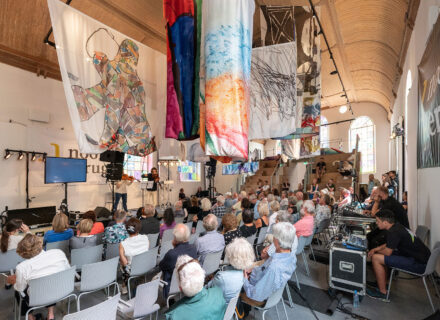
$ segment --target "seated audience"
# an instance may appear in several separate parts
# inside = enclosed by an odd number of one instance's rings
[[[401,204],[405,211],[406,211],[407,213],[408,209],[407,191],[404,191],[402,195],[402,200]]]
[[[171,208],[167,208],[164,213],[163,222],[160,226],[160,237],[161,239],[165,230],[172,229],[174,228],[176,224],[173,211]]]
[[[306,200],[303,205],[301,211],[301,215],[302,215],[301,219],[297,221],[294,225],[294,226],[296,230],[296,234],[298,238],[302,236],[307,237],[313,234],[314,228],[314,219],[315,207],[312,200]]]
[[[232,207],[235,211],[237,215],[239,213],[236,211],[240,211],[242,206],[241,203],[241,201],[245,198],[247,198],[247,194],[246,191],[241,191],[237,198],[237,201]]]
[[[368,195],[370,195],[372,194],[373,188],[377,187],[381,185],[379,180],[374,177],[374,174],[369,174],[368,189]]]
[[[270,189],[269,181],[267,180],[266,180],[264,185],[263,185],[262,189],[263,193],[265,191],[269,191]]]
[[[334,194],[334,193],[336,189],[334,182],[334,180],[333,179],[329,179],[326,185],[326,189],[327,187],[328,191],[330,194]]]
[[[299,191],[295,194],[297,200],[296,205],[296,212],[301,212],[301,208],[303,204],[303,198],[304,196],[303,192]]]
[[[265,239],[263,247],[264,247],[260,255],[261,259],[265,260],[271,256],[275,253],[276,249],[273,243],[273,237],[271,234],[270,238],[267,234]],[[291,223],[292,217],[292,215],[285,211],[284,212],[280,212],[277,216],[277,218],[275,224],[281,222],[286,222]],[[298,243],[298,239],[296,235],[296,231],[294,227],[295,234],[294,241],[292,244],[291,250],[292,254],[294,254],[296,260],[296,252]]]
[[[373,207],[371,212],[373,216],[380,210],[388,209],[394,213],[395,221],[399,223],[406,228],[409,229],[409,222],[407,213],[404,209],[402,205],[394,198],[390,196],[386,187],[382,186],[377,189],[378,190],[377,195],[374,200],[375,200]]]
[[[364,204],[364,209],[363,213],[366,214],[370,214],[375,202],[374,199],[377,197],[378,191],[377,187],[373,187],[369,198],[365,199],[363,206]]]
[[[256,306],[263,306],[268,298],[277,290],[284,287],[294,272],[296,267],[296,256],[290,252],[295,238],[295,230],[291,223],[285,222],[279,222],[273,226],[273,243],[276,249],[274,254],[261,265],[250,270],[246,270],[244,283],[243,287],[244,291],[240,296],[245,308],[245,313],[249,313],[250,309],[247,305]]]
[[[160,223],[158,219],[154,218],[155,210],[154,206],[150,204],[148,204],[144,207],[139,208],[137,213],[137,217],[141,222],[142,226],[141,229],[140,234],[156,234],[160,232]]]
[[[226,209],[232,208],[233,205],[237,202],[237,198],[232,198],[232,196],[231,192],[226,192],[225,195],[225,200],[224,205]],[[233,194],[236,195],[236,194],[237,193]]]
[[[194,196],[192,196],[190,202],[191,206],[187,209],[189,215],[193,215],[192,216],[188,218],[191,218],[196,215],[198,215],[201,210],[200,206],[199,208],[198,198]]]
[[[149,239],[147,235],[139,234],[142,225],[139,219],[135,218],[130,218],[126,223],[126,229],[128,234],[128,238],[119,243],[119,247],[120,263],[123,273],[123,278],[124,282],[121,290],[122,294],[127,294],[126,283],[130,275],[132,258],[135,256],[148,251],[149,247]]]
[[[69,263],[63,251],[58,249],[49,250],[47,251],[43,250],[42,238],[29,233],[25,235],[23,239],[18,243],[17,250],[17,254],[26,260],[18,264],[15,271],[15,275],[8,276],[6,282],[11,285],[14,285],[16,299],[18,304],[20,296],[24,297],[22,304],[21,314],[24,315],[29,308],[29,297],[27,292],[30,280],[36,279],[54,274],[70,268]],[[51,320],[55,319],[54,312],[54,308],[55,304],[46,307],[48,308],[47,320]],[[31,312],[27,320],[34,320],[36,318]]]
[[[367,290],[367,294],[371,297],[382,300],[386,299],[387,290],[386,286],[387,278],[387,269],[393,267],[403,269],[415,273],[421,274],[425,272],[426,266],[431,253],[428,247],[408,229],[403,226],[395,220],[393,212],[387,209],[384,209],[376,213],[376,222],[379,229],[383,230],[387,230],[386,243],[369,251],[368,256],[372,258],[372,263],[377,282],[377,288]]]
[[[268,232],[270,232],[271,228],[271,226],[275,223],[277,215],[280,210],[280,203],[277,201],[275,201],[270,205],[272,213],[269,218],[268,220],[269,220],[268,228]]]
[[[328,194],[324,194],[319,198],[319,202],[315,210],[314,224],[316,229],[323,220],[331,218],[330,196]]]
[[[163,272],[163,280],[169,284],[164,286],[163,291],[164,299],[168,296],[172,276],[178,257],[183,255],[187,255],[195,259],[197,258],[197,250],[194,244],[189,244],[190,235],[190,231],[185,224],[177,224],[173,230],[173,234],[174,238],[172,243],[174,248],[168,251],[160,262],[159,265],[160,270]]]
[[[12,219],[6,223],[3,228],[0,242],[0,246],[1,252],[5,253],[9,250],[15,250],[19,242],[23,239],[24,235],[20,235],[17,233],[21,232],[25,233],[29,233],[29,227],[23,223],[22,219]]]
[[[122,210],[116,210],[114,214],[114,218],[115,222],[116,223],[111,226],[106,227],[104,233],[104,242],[110,244],[119,243],[124,240],[128,237],[128,233],[127,233],[125,224],[124,223],[126,219],[126,212]]]
[[[287,195],[287,192],[286,191],[282,191],[281,193],[280,208],[282,210],[287,210],[288,205],[289,203]]]
[[[258,207],[258,211],[260,218],[255,221],[255,227],[258,229],[263,227],[267,227],[269,224],[269,220],[268,216],[270,211],[269,208],[268,200],[264,200],[260,202]]]
[[[217,287],[208,288],[204,288],[205,273],[198,261],[187,255],[182,255],[177,260],[176,266],[178,277],[179,287],[184,295],[182,299],[175,303],[165,315],[167,320],[194,320],[217,319],[223,319],[224,314],[227,306],[221,288]]]
[[[251,203],[248,198],[243,198],[241,202],[241,206],[240,211],[236,212],[237,225],[241,225],[240,224],[242,220],[242,216],[243,210],[248,209],[246,208],[250,209],[251,207]]]
[[[187,197],[186,196],[184,192],[184,190],[182,187],[179,191],[179,196],[178,194],[179,200],[183,200]]]
[[[88,219],[92,220],[93,224],[92,230],[91,230],[90,234],[93,235],[101,233],[105,232],[104,231],[104,226],[102,222],[97,222],[97,218],[95,212],[91,210],[83,214],[82,219]]]
[[[207,198],[203,198],[201,201],[201,211],[197,214],[198,215],[193,217],[193,232],[194,234],[195,230],[198,221],[203,221],[204,217],[205,217],[211,213],[211,210],[212,206],[211,201]]]
[[[93,221],[90,219],[83,219],[79,222],[78,227],[78,235],[72,237],[69,241],[69,245],[70,249],[80,249],[80,248],[96,246],[98,243],[98,239],[97,235],[91,235],[91,231],[93,227]]]
[[[63,213],[57,213],[54,217],[52,223],[53,230],[50,230],[45,233],[43,241],[44,245],[47,243],[69,240],[73,235],[73,229],[69,228],[68,217]]]
[[[342,198],[338,204],[338,207],[341,208],[342,208],[347,205],[351,204],[352,200],[351,194],[349,190],[344,188],[341,191],[341,196]]]
[[[218,272],[212,280],[208,283],[207,287],[211,287],[216,286],[221,288],[225,299],[227,303],[239,294],[242,288],[244,281],[244,271],[252,266],[255,259],[253,248],[247,240],[243,238],[237,238],[232,241],[232,243],[226,246],[225,253],[225,257],[230,265],[226,270]]]
[[[241,235],[246,238],[251,236],[255,234],[257,231],[256,227],[253,221],[253,210],[249,209],[244,209],[242,213],[242,219],[244,224],[239,228]]]
[[[228,213],[223,216],[222,221],[223,230],[223,234],[226,246],[230,244],[234,239],[242,236],[240,232],[237,227],[237,220],[234,214],[230,213]]]
[[[223,217],[226,213],[226,208],[224,204],[225,202],[225,198],[221,195],[216,198],[217,202],[216,203],[211,209],[211,213],[218,217]]]
[[[186,218],[188,216],[188,212],[187,209],[183,208],[183,204],[181,199],[174,204],[174,213],[175,217],[182,217]]]
[[[203,192],[202,187],[198,187],[197,191],[195,195],[197,198],[201,198],[203,196]]]
[[[203,220],[203,226],[207,232],[201,234],[196,240],[195,243],[197,250],[198,259],[202,265],[207,254],[224,250],[225,244],[224,236],[217,231],[218,224],[217,217],[212,214],[208,214]]]
[[[312,200],[313,198],[314,193],[318,191],[319,191],[319,187],[318,180],[317,178],[314,178],[310,187],[309,192],[309,199]]]

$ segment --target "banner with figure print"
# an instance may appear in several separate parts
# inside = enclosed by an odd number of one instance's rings
[[[200,136],[201,144],[207,155],[244,159],[248,159],[248,141],[251,61],[251,49],[253,17],[255,6],[254,0],[203,0],[200,69]]]
[[[166,73],[166,58],[163,54],[137,42],[57,0],[48,0],[48,3],[61,73],[68,107],[80,151],[84,153],[100,153],[106,150],[115,150],[135,155],[146,155],[156,150],[156,144],[160,144],[164,134],[162,125],[165,121]]]
[[[235,164],[223,165],[222,170],[222,175],[235,175],[245,173],[255,173],[258,171],[259,167],[259,162],[248,162],[244,163],[239,163]]]
[[[419,79],[419,102],[418,111],[419,115],[418,124],[418,143],[417,148],[418,160],[417,162],[418,168],[440,167],[440,54],[440,18],[438,18],[429,37],[424,54],[418,67]]]

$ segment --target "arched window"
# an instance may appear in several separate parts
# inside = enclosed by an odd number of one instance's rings
[[[329,126],[323,126],[323,124],[328,124],[328,121],[326,117],[321,115],[320,122],[321,123],[320,130],[320,147],[323,148],[328,148],[330,147],[329,138]]]
[[[360,172],[365,174],[366,173],[375,173],[375,128],[374,124],[370,118],[366,116],[362,116],[355,119],[350,126],[349,139],[350,151],[356,148],[356,136],[359,135],[359,144],[358,151],[361,152]]]

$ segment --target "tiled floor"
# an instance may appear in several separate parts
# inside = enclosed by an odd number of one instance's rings
[[[386,303],[366,297],[363,300],[355,313],[369,319],[381,319],[418,320],[423,319],[429,315],[432,311],[430,306],[421,280],[409,280],[397,279],[393,284],[390,303]],[[309,261],[311,276],[309,277],[305,275],[304,269],[300,257],[298,265],[298,276],[301,283],[312,286],[325,289],[328,287],[328,269],[325,265]],[[13,290],[8,290],[0,289],[0,320],[13,319]],[[292,309],[286,304],[288,319],[314,319],[313,315],[307,308],[296,305]],[[91,306],[106,298],[104,292],[97,292],[84,297],[81,301],[81,305],[85,307]],[[333,316],[317,313],[318,319],[330,319],[335,320],[352,319],[352,316],[336,311]],[[57,304],[57,319],[61,319],[62,311],[66,309],[66,304]],[[342,301],[347,309],[351,309],[351,297],[348,295],[343,297]],[[277,319],[276,311],[273,309],[266,314],[266,319]],[[439,300],[435,295],[432,284],[430,284],[431,293],[433,297],[435,305],[440,306]],[[262,319],[261,314],[252,312],[250,319]],[[284,312],[280,304],[278,307],[281,320],[285,319]],[[369,277],[374,278],[370,272]]]

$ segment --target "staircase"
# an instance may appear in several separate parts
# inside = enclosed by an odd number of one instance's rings
[[[276,170],[278,164],[278,160],[260,160],[259,163],[259,169],[254,175],[246,177],[246,183],[240,188],[248,193],[251,191],[255,192],[258,186],[258,182],[260,179],[263,181],[263,185],[267,180],[270,185],[272,176]],[[273,187],[278,187],[275,183],[275,178]]]

